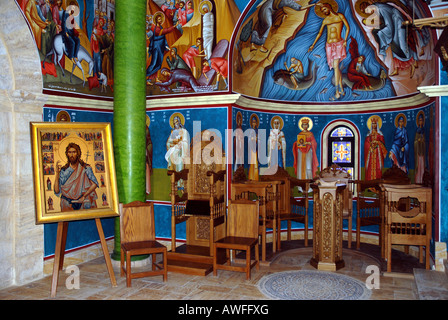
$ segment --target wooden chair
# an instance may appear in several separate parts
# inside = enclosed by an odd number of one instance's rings
[[[227,187],[226,172],[226,160],[224,150],[219,154],[214,154],[216,161],[203,161],[204,154],[216,153],[216,148],[211,148],[211,142],[215,146],[223,146],[222,141],[217,140],[207,129],[195,135],[190,146],[190,157],[185,165],[185,169],[179,172],[168,170],[171,182],[172,227],[172,240],[171,251],[176,253],[176,225],[186,221],[186,250],[193,249],[210,257],[213,255],[213,242],[225,234],[226,196]]]
[[[246,279],[250,280],[251,274],[251,269],[255,266],[259,271],[259,255],[258,236],[259,214],[259,200],[254,201],[243,199],[239,200],[230,200],[229,205],[229,209],[227,221],[227,236],[219,240],[214,243],[214,253],[213,272],[216,277],[218,269],[242,272],[246,272]],[[244,266],[239,266],[231,263],[230,250],[246,251],[246,262]],[[227,264],[218,264],[218,249],[226,249]],[[255,248],[254,263],[251,259],[251,250]]]
[[[416,185],[397,185],[383,184],[386,204],[385,208],[386,212],[386,230],[387,240],[386,244],[387,260],[387,272],[391,272],[392,254],[392,246],[397,244],[402,245],[412,245],[419,246],[420,250],[419,259],[423,264],[423,245],[426,251],[425,258],[425,265],[426,269],[430,268],[429,258],[430,242],[432,235],[432,189]]]
[[[356,186],[357,197],[356,226],[356,248],[360,250],[360,239],[361,227],[366,226],[375,225],[379,225],[379,245],[381,249],[381,256],[385,259],[385,245],[386,241],[385,236],[385,224],[384,201],[384,195],[381,186],[381,184],[385,183],[397,185],[401,185],[410,184],[410,180],[406,174],[395,165],[383,172],[382,178],[368,181],[364,180],[357,180],[353,181]]]
[[[126,275],[127,286],[131,287],[131,279],[157,275],[163,275],[163,281],[167,281],[167,248],[159,242],[155,240],[155,234],[154,211],[153,203],[148,203],[137,201],[126,204],[119,204],[120,216],[121,264],[121,276]],[[131,257],[137,255],[148,255],[152,255],[152,270],[143,272],[131,273]],[[163,254],[163,261],[161,265],[156,262],[156,254]]]
[[[281,214],[279,215],[280,222],[286,220],[287,222],[287,240],[290,241],[291,239],[291,223],[292,221],[304,224],[304,245],[308,246],[309,235],[308,237],[309,230],[308,228],[309,218],[308,214],[309,202],[309,198],[308,191],[313,180],[301,180],[290,177],[289,182],[290,186],[289,187],[290,192],[289,203],[289,213]],[[294,189],[295,187],[303,189],[302,190],[303,197],[299,198],[295,198],[293,195]]]
[[[305,230],[304,236],[305,242],[305,246],[308,246],[308,208],[309,204],[308,199],[308,191],[313,180],[301,180],[291,177],[285,169],[278,167],[277,172],[272,175],[261,175],[261,181],[282,181],[283,183],[279,185],[278,205],[277,216],[278,229],[277,236],[278,236],[277,245],[279,251],[281,248],[281,221],[287,221],[287,240],[291,241],[291,223],[292,221],[304,224]],[[303,193],[303,198],[294,198],[294,190],[296,187],[302,189]]]
[[[356,248],[360,250],[360,239],[361,227],[365,226],[376,225],[380,226],[379,229],[379,245],[382,246],[384,232],[383,228],[384,224],[384,217],[380,213],[380,198],[381,194],[380,181],[376,180],[366,181],[360,180],[353,181],[356,186],[357,197],[356,220]]]
[[[273,234],[272,241],[272,252],[275,253],[277,246],[277,226],[278,228],[277,217],[278,187],[281,183],[281,181],[244,181],[246,182],[232,183],[231,196],[232,200],[259,200],[259,236],[261,237],[262,255],[262,261],[266,261],[267,247],[267,240],[268,228],[271,228]]]
[[[226,171],[222,170],[218,172],[209,171],[205,174],[208,181],[208,193],[200,196],[195,196],[191,190],[192,178],[191,171],[185,169],[180,172],[169,171],[168,173],[171,177],[171,187],[172,221],[171,225],[172,229],[172,252],[176,252],[176,225],[187,220],[187,245],[198,246],[208,250],[209,247],[209,255],[213,256],[213,243],[215,239],[221,237],[225,230],[216,230],[220,226],[225,226],[226,206]],[[180,192],[178,187],[180,179],[189,186]]]
[[[347,230],[348,236],[348,248],[351,248],[352,241],[353,227],[353,192],[351,189],[351,184],[347,185],[344,191],[343,192],[344,202],[343,211],[343,215],[342,213],[343,220],[348,220],[348,232]]]

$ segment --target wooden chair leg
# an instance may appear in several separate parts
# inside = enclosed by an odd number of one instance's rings
[[[127,253],[126,256],[126,277],[127,287],[131,287],[131,254]]]
[[[152,253],[154,254],[151,254],[151,263],[152,271],[155,271],[156,269],[156,254]]]
[[[357,227],[356,232],[356,249],[359,250],[360,248],[360,219],[357,218],[357,222],[356,223]]]
[[[350,216],[349,220],[348,229],[348,248],[351,248],[352,240],[352,219]]]
[[[419,262],[422,263],[423,263],[423,247],[421,244],[419,247]]]
[[[249,280],[250,280],[251,262],[251,249],[249,245],[246,249],[246,279]]]
[[[167,250],[164,250],[163,255],[163,269],[164,267],[163,281],[166,282],[167,280],[167,267],[168,269],[167,264]]]
[[[216,244],[214,244],[214,248],[213,265],[213,272],[214,276],[217,276],[217,256],[218,248]]]
[[[308,245],[308,238],[309,240],[308,233],[308,219],[309,218],[305,217],[305,229],[304,233],[305,232],[304,236],[305,242],[305,247],[309,246]]]
[[[387,272],[391,272],[391,260],[392,252],[391,254],[392,249],[389,241],[388,240],[387,249]]]
[[[259,270],[259,247],[257,242],[255,245],[255,255],[256,265],[256,269]]]
[[[281,221],[279,218],[277,221],[277,250],[281,251]]]
[[[289,219],[287,222],[287,240],[290,241],[291,241],[291,222]]]
[[[123,277],[125,275],[124,270],[124,258],[125,254],[123,248],[121,248],[121,252],[120,265],[120,276]]]

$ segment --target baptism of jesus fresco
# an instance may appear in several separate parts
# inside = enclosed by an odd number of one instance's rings
[[[383,99],[417,92],[417,86],[431,85],[435,82],[434,57],[430,32],[426,29],[419,30],[403,26],[403,22],[410,20],[413,15],[417,18],[425,16],[423,6],[417,1],[415,5],[409,0],[392,0],[388,1],[372,0],[310,0],[295,1],[291,0],[265,0],[255,2],[244,18],[236,37],[234,51],[233,87],[235,92],[251,96],[277,100],[300,101],[341,101]]]

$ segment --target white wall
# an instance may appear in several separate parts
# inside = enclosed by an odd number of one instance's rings
[[[29,121],[42,121],[42,108],[45,103],[45,98],[42,92],[42,80],[39,56],[30,31],[19,9],[14,1],[8,0],[0,0],[0,153],[0,288],[16,285],[21,285],[43,276],[43,225],[35,225],[35,217],[29,125]]]

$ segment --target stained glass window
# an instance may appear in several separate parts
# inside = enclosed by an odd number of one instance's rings
[[[352,160],[352,146],[351,141],[333,141],[332,154],[333,159],[333,163],[350,163]]]
[[[352,177],[354,172],[354,165],[355,145],[354,134],[348,127],[344,126],[339,126],[332,130],[330,135],[328,139],[328,151],[330,156],[328,157],[329,165],[336,164],[341,167],[345,169]]]
[[[335,129],[334,129],[331,134],[330,136],[333,137],[353,137],[353,134],[351,130],[345,127],[339,127]]]

